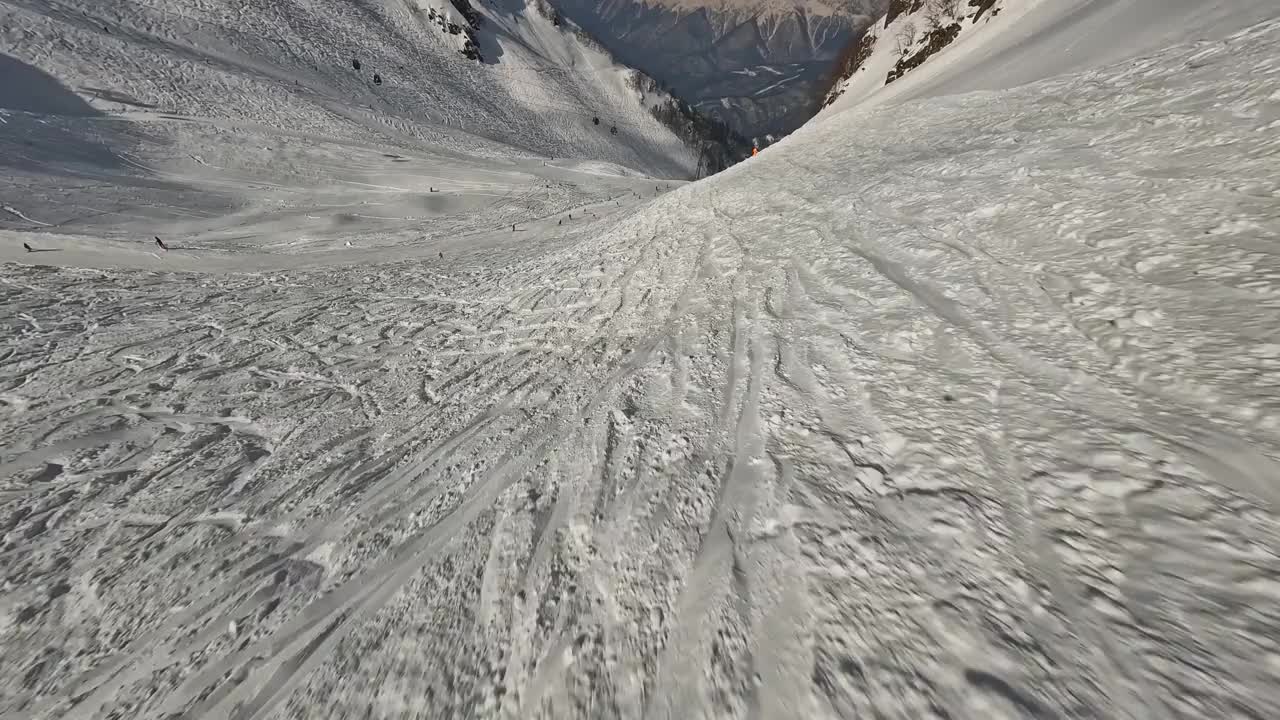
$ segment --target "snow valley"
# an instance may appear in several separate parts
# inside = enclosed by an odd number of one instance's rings
[[[965,70],[1057,46],[1086,14],[1008,0],[989,28],[964,15],[954,41],[886,86],[899,58],[867,55],[885,74],[865,88],[853,73],[818,117],[760,155],[692,184],[711,142],[652,112],[668,100],[530,2],[60,2],[0,0],[0,324],[0,716],[42,718],[1277,717],[1280,708],[1280,266],[1280,11],[1246,3],[1199,3],[1216,25],[1172,13],[1142,43],[979,87]],[[1085,4],[1128,12],[1142,1]]]

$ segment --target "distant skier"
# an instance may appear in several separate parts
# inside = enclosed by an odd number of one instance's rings
[[[374,73],[373,80],[374,84],[379,86],[383,83],[379,73]]]
[[[440,252],[439,253],[439,258],[442,259],[444,258],[444,255],[442,251]]]
[[[353,57],[352,61],[352,65],[353,69],[357,71],[361,70],[361,64],[359,60]]]
[[[594,117],[593,120],[593,124],[597,126],[601,123],[599,117]]]
[[[618,133],[618,130],[616,126],[617,125],[615,125],[611,127],[611,135],[615,135],[615,137]]]
[[[34,250],[30,245],[25,242],[24,241],[23,246],[28,253],[34,252]]]
[[[169,249],[165,243],[156,235],[155,240],[158,247],[163,250],[167,252]]]
[[[751,153],[752,157],[758,156],[759,152],[759,151],[758,147],[754,146],[753,147]]]

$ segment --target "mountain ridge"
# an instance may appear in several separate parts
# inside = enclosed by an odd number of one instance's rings
[[[867,33],[845,48],[832,73],[817,95],[819,104],[847,107],[966,92],[1006,89],[1099,64],[1125,61],[1185,41],[1218,39],[1274,16],[1277,7],[1269,0],[893,0],[885,14],[870,26]]]

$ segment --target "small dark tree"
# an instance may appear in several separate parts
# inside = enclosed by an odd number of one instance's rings
[[[847,45],[841,53],[827,78],[818,86],[819,92],[816,96],[812,111],[815,115],[820,109],[832,103],[837,97],[841,84],[862,68],[864,62],[869,58],[875,47],[877,39],[876,35],[868,32],[862,35],[858,40]]]
[[[473,8],[469,0],[450,0],[453,5],[467,22],[472,29],[479,29],[483,21],[483,17]]]

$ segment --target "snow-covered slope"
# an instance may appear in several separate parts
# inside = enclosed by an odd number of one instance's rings
[[[79,4],[0,1],[0,123],[0,228],[45,228],[138,244],[179,235],[187,246],[225,251],[241,245],[290,251],[447,241],[499,224],[546,217],[595,199],[597,190],[573,185],[575,175],[541,170],[545,164],[604,163],[662,177],[691,177],[708,155],[701,143],[687,143],[658,121],[650,108],[670,102],[667,96],[522,2],[480,6],[469,21],[450,0],[236,2],[96,0]]]
[[[0,188],[12,219],[0,239],[0,716],[20,718],[891,718],[1267,718],[1280,716],[1280,289],[1280,20],[1241,33],[1014,88],[835,112],[711,180],[674,188],[594,162],[531,160],[477,140],[477,153],[435,150],[410,127],[368,142],[234,122],[91,114],[73,94],[29,98],[38,115],[5,111],[0,129],[14,178],[55,167],[62,182]],[[159,150],[117,152],[120,168],[90,153],[129,140],[203,156],[180,176],[158,164]],[[121,230],[148,213],[191,226],[164,251]],[[331,251],[294,253],[284,244],[311,221]],[[123,177],[136,179],[131,206],[88,206]],[[259,195],[253,217],[214,201]],[[443,199],[416,188],[444,182]],[[199,235],[211,223],[232,237]]]
[[[471,24],[450,0],[283,0],[279,2],[184,0],[6,0],[3,4],[3,50],[10,66],[29,67],[49,76],[39,88],[7,83],[0,89],[0,107],[19,107],[25,94],[76,96],[95,113],[110,112],[247,122],[299,132],[380,140],[420,140],[477,153],[495,144],[532,154],[608,161],[667,177],[691,176],[698,155],[653,119],[639,93],[631,88],[632,71],[616,65],[517,0],[475,5]],[[479,50],[479,62],[462,54],[469,42]],[[371,82],[376,72],[384,83]]]
[[[845,78],[824,101],[830,103],[841,97],[840,107],[972,91],[1003,89],[1077,70],[1127,60],[1182,42],[1215,40],[1260,21],[1280,15],[1280,5],[1270,0],[893,0],[889,14],[870,29],[857,46],[846,53]]]

